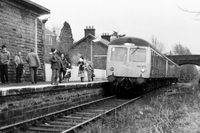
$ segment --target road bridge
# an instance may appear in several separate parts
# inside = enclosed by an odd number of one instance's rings
[[[200,55],[167,55],[167,57],[179,65],[182,65],[191,64],[200,66]]]

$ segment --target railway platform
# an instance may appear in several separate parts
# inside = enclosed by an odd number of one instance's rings
[[[105,80],[99,80],[101,79],[90,82],[82,82],[78,81],[63,83],[58,84],[60,85],[51,85],[50,82],[38,82],[37,84],[23,83],[13,83],[0,85],[0,128],[9,125],[24,121],[25,120],[33,119],[38,117],[68,108],[86,102],[95,100],[100,98],[105,97],[106,93],[109,87],[109,83]]]
[[[47,91],[55,90],[59,88],[60,89],[76,88],[81,87],[93,86],[95,84],[100,84],[108,81],[104,79],[100,79],[90,82],[86,82],[75,81],[59,83],[59,85],[51,85],[51,83],[49,82],[39,82],[36,84],[32,84],[29,82],[20,83],[16,83],[4,84],[0,85],[0,97],[3,96],[15,95],[22,94],[38,92]]]

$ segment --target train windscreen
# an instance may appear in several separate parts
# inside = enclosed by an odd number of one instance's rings
[[[129,62],[146,62],[146,49],[138,48],[132,48],[130,49]]]
[[[109,60],[114,61],[125,62],[127,58],[127,48],[121,47],[113,47],[111,50],[111,59]]]

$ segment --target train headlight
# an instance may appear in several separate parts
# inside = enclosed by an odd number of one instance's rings
[[[114,82],[116,78],[114,77],[116,76],[110,75],[112,76],[108,76],[108,81],[110,82]]]
[[[111,66],[110,71],[114,71],[114,68],[112,67]]]
[[[141,70],[142,74],[143,73],[146,71],[143,67]]]

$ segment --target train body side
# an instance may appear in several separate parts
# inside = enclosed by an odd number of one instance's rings
[[[175,64],[170,60],[161,55],[150,47],[143,47],[129,46],[123,47],[125,46],[112,45],[108,47],[107,60],[107,67],[106,71],[107,73],[107,77],[112,76],[112,75],[116,77],[121,77],[138,78],[142,78],[146,79],[151,78],[155,79],[158,78],[178,78],[180,75],[180,70],[179,66]],[[132,62],[128,59],[130,59],[131,52],[130,50],[131,48],[138,49],[136,48],[145,50],[145,61],[139,62]],[[125,48],[127,52],[121,53],[120,57],[121,56],[124,55],[120,61],[120,59],[112,60],[112,52],[117,49],[121,49],[119,48]],[[117,56],[120,58],[119,55],[114,55]]]

